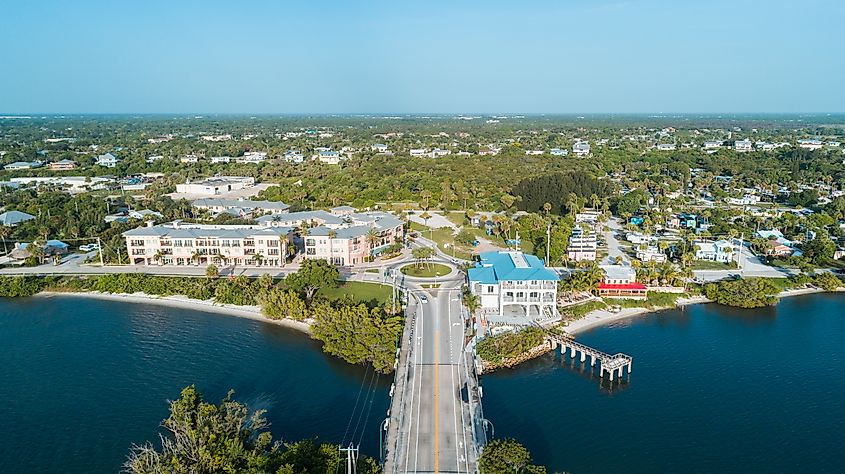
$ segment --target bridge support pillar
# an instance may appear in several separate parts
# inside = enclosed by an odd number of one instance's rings
[[[576,354],[576,348],[573,346],[570,347],[571,355],[571,357],[574,361]]]
[[[591,358],[591,367],[595,367],[596,363],[596,357],[594,354],[590,356]]]
[[[581,353],[580,362],[583,363],[585,362],[586,358],[586,354],[582,351]]]
[[[611,382],[614,380],[615,369],[613,370],[609,370],[609,378]]]

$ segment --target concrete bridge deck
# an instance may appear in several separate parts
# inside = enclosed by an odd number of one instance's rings
[[[460,299],[461,280],[441,281],[441,287],[435,290],[426,290],[409,282],[405,291],[410,293],[405,331],[398,365],[385,446],[386,452],[384,468],[386,473],[476,473],[478,445],[476,433],[481,426],[478,392],[470,356],[464,351],[465,335],[465,315]]]

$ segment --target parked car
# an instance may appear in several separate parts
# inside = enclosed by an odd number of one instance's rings
[[[92,243],[90,244],[85,244],[80,246],[79,249],[80,250],[84,252],[88,252],[96,250],[100,250],[97,244]]]

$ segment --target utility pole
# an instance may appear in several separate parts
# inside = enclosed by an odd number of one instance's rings
[[[550,235],[551,223],[547,224],[547,234],[546,251],[545,266],[549,267],[549,261],[550,255],[549,257],[550,249]]]
[[[339,448],[339,451],[346,453],[346,474],[353,474],[357,473],[357,469],[358,447],[353,447],[351,443],[348,448]]]
[[[104,267],[103,250],[101,242],[101,239],[98,235],[97,240],[98,250],[101,266],[102,267]]]

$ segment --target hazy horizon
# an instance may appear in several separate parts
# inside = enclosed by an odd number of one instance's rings
[[[0,109],[6,114],[158,114],[295,115],[516,114],[531,115],[822,114],[845,110],[845,95],[837,92],[845,74],[845,64],[837,60],[845,5],[833,0],[755,2],[751,1],[577,0],[566,2],[530,0],[516,4],[504,0],[418,3],[325,1],[308,3],[194,1],[129,4],[91,0],[68,4],[48,0],[41,2],[14,2],[6,6],[7,23],[0,33],[0,50],[5,73],[0,76]]]

